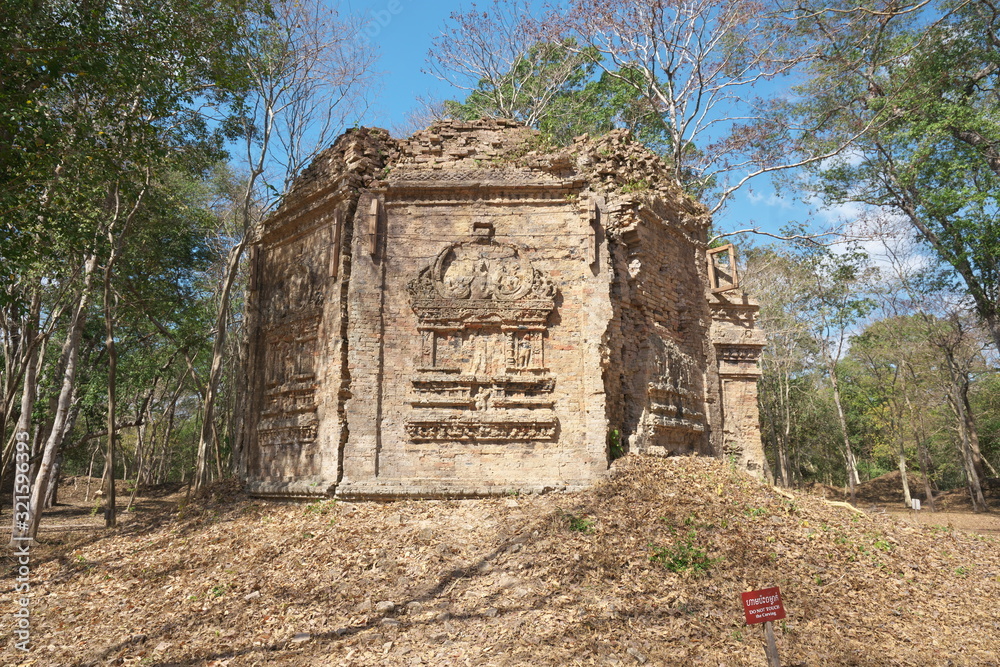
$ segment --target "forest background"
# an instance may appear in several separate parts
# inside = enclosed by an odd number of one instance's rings
[[[760,322],[768,336],[759,388],[765,448],[776,484],[823,483],[847,488],[899,468],[905,494],[933,503],[934,491],[965,487],[976,510],[987,510],[983,492],[1000,464],[1000,316],[998,190],[1000,183],[1000,6],[986,0],[952,2],[701,0],[683,3],[574,0],[550,6],[513,0],[458,7],[427,41],[426,71],[448,85],[441,99],[415,100],[409,119],[392,128],[398,137],[441,118],[507,117],[524,121],[555,145],[622,126],[665,159],[676,182],[714,213],[713,244],[739,243],[744,286],[762,305]],[[365,13],[318,1],[3,0],[0,18],[0,339],[0,425],[3,478],[26,470],[32,481],[30,520],[12,526],[15,535],[35,535],[43,507],[55,501],[59,474],[103,474],[105,525],[115,526],[118,494],[171,481],[189,483],[192,492],[241,468],[239,405],[246,345],[242,319],[247,249],[298,173],[343,130],[367,119],[380,88],[378,33],[405,8],[399,1]],[[783,229],[736,224],[751,187],[796,202]],[[28,432],[31,455],[17,458],[15,433]],[[848,212],[847,217],[808,214],[809,207]]]

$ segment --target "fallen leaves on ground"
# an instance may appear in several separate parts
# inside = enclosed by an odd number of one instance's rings
[[[995,538],[916,524],[893,516],[857,514],[806,494],[784,495],[715,459],[627,457],[617,462],[607,480],[585,492],[472,500],[281,503],[245,498],[230,486],[217,488],[215,498],[178,509],[141,512],[116,532],[45,534],[50,544],[32,547],[32,651],[28,658],[7,647],[5,664],[66,665],[636,665],[766,665],[761,627],[744,625],[740,592],[780,585],[789,618],[776,624],[779,650],[785,665],[995,665],[1000,651],[1000,550]]]

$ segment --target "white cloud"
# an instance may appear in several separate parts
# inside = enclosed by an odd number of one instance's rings
[[[843,234],[869,256],[873,264],[885,275],[898,279],[905,279],[926,268],[933,262],[926,247],[916,240],[912,227],[905,217],[889,210],[863,206],[859,204],[849,204],[829,211],[829,216],[838,216],[843,223]],[[845,243],[840,251],[847,251]]]
[[[784,209],[792,209],[792,202],[786,198],[780,196],[773,192],[766,194],[759,194],[751,190],[747,194],[747,198],[749,202],[755,205],[761,204],[772,207],[776,207]]]

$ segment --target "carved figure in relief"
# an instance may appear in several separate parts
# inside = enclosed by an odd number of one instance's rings
[[[489,265],[485,260],[481,260],[478,264],[470,286],[470,298],[477,300],[487,299],[491,296],[492,290],[490,285],[491,279],[489,272]]]
[[[521,286],[522,280],[511,271],[511,267],[507,264],[500,264],[497,271],[495,280],[498,292],[503,296],[507,296],[516,293]]]
[[[518,343],[516,362],[516,366],[519,368],[526,368],[530,367],[532,358],[532,344],[530,340],[523,337]]]
[[[476,396],[476,406],[477,410],[484,411],[489,409],[491,400],[493,396],[493,390],[490,388],[481,388]]]
[[[662,340],[657,338],[653,345],[660,348],[655,355],[655,361],[658,381],[670,386],[679,391],[689,390],[691,386],[691,371],[692,361],[671,341]]]
[[[490,350],[488,338],[482,335],[475,335],[473,338],[473,352],[471,368],[471,374],[478,376],[485,375],[489,372]]]

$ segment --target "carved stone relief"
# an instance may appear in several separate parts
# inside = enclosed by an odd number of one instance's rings
[[[555,286],[514,245],[492,242],[487,234],[476,240],[451,244],[442,249],[432,263],[407,285],[421,338],[421,353],[416,375],[412,379],[413,411],[405,426],[411,441],[505,442],[554,440],[559,432],[551,398],[556,381],[544,364],[544,344],[547,318],[554,308]]]
[[[650,405],[651,426],[654,434],[659,435],[682,433],[702,433],[705,429],[705,416],[701,408],[701,394],[695,390],[693,378],[698,368],[693,359],[680,350],[674,342],[654,336],[652,340],[654,350],[655,376],[648,386]]]
[[[303,238],[295,242],[269,249],[269,264],[280,267],[274,276],[264,276],[264,390],[258,429],[258,441],[261,446],[301,445],[316,440],[318,424],[316,396],[318,385],[315,362],[324,295],[320,278],[329,260]]]

